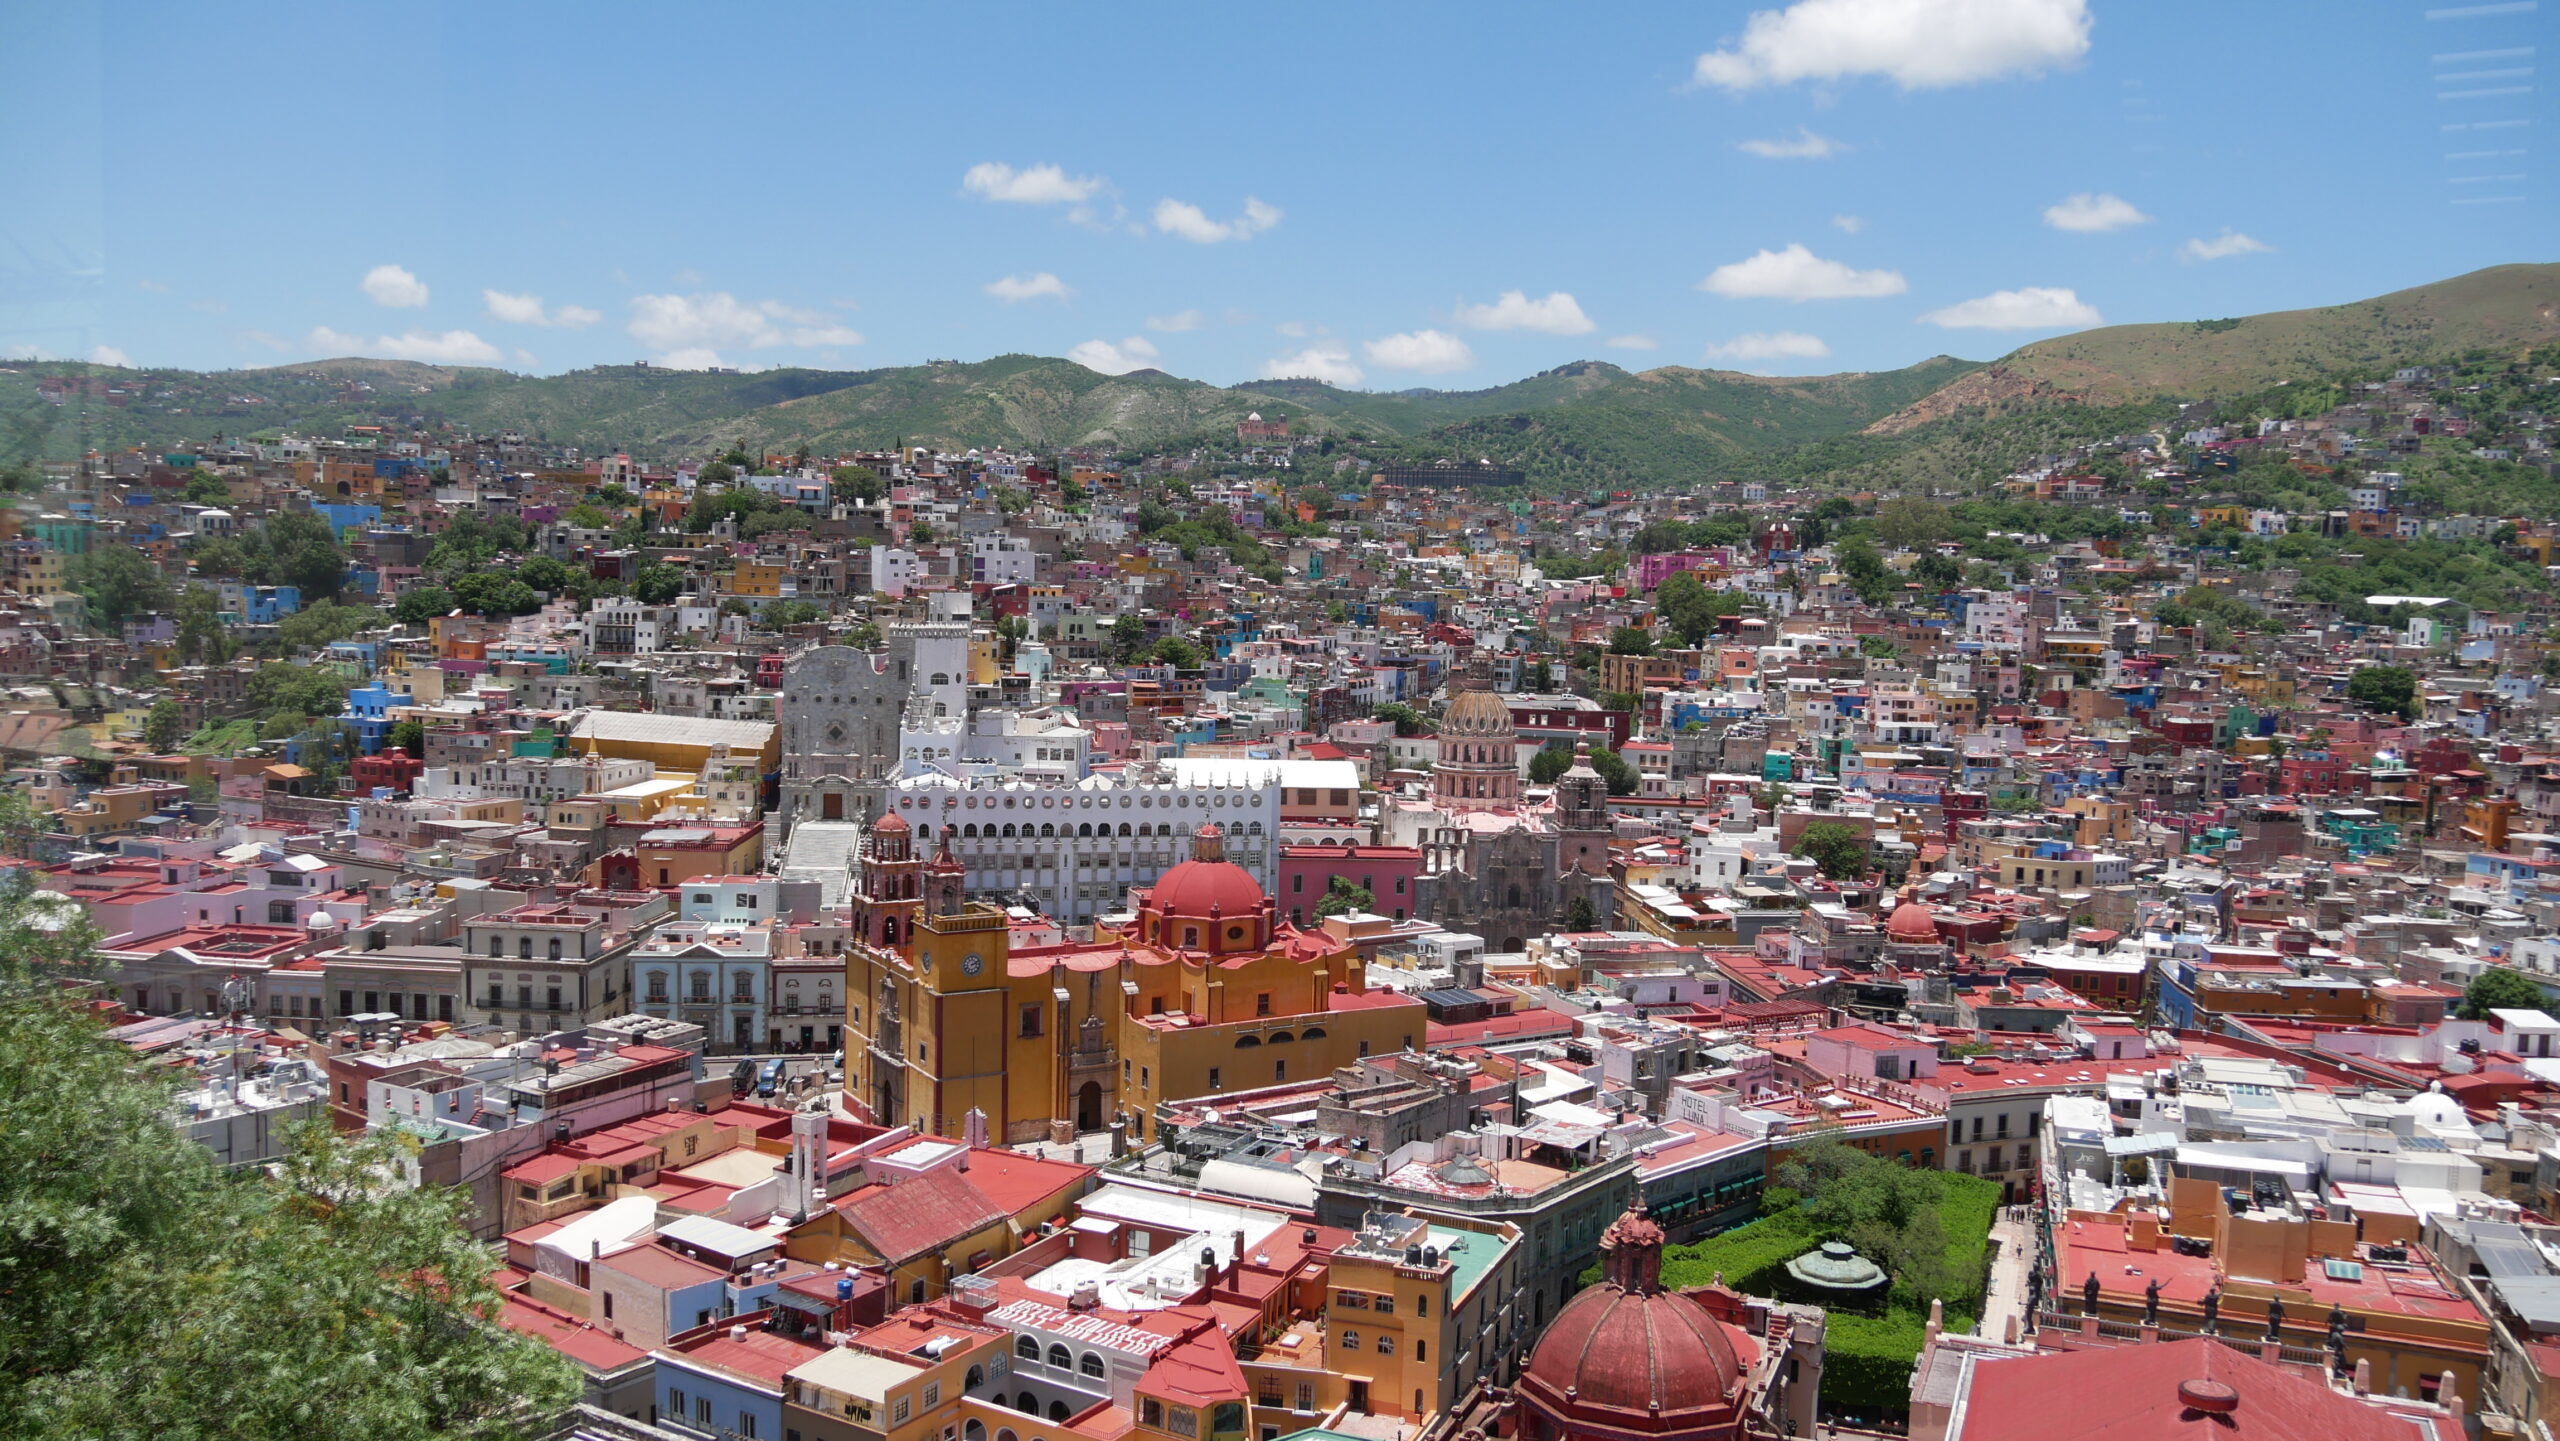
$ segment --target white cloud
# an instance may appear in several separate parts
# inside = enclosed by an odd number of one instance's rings
[[[683,347],[658,356],[651,362],[656,367],[680,370],[703,370],[724,367],[724,362],[714,349],[706,347]]]
[[[444,364],[494,365],[502,358],[499,349],[466,329],[437,332],[415,330],[368,339],[320,325],[307,333],[305,347],[329,355],[356,355]]]
[[[1872,76],[1890,79],[1907,91],[1955,86],[2073,63],[2088,53],[2091,22],[2086,0],[1799,0],[1783,9],[1753,12],[1737,44],[1698,56],[1694,81],[1740,91],[1763,85]]]
[[[359,284],[362,291],[377,303],[388,308],[419,308],[428,304],[429,288],[412,273],[397,264],[382,264],[367,272]]]
[[[1860,271],[1840,262],[1816,257],[1802,243],[1792,243],[1781,251],[1761,250],[1748,259],[1719,267],[1701,282],[1699,288],[1731,298],[1804,300],[1877,297],[1903,293],[1908,285],[1899,272],[1887,269]]]
[[[1245,202],[1243,214],[1235,220],[1223,222],[1212,220],[1199,206],[1169,198],[1160,199],[1151,215],[1156,229],[1196,243],[1207,244],[1244,239],[1273,227],[1281,220],[1283,212],[1249,195]]]
[[[292,349],[294,344],[286,338],[258,329],[248,329],[239,333],[241,340],[280,352]]]
[[[1118,375],[1152,366],[1160,354],[1156,346],[1141,336],[1129,336],[1116,343],[1101,339],[1088,340],[1069,349],[1067,358],[1090,369],[1106,375]]]
[[[1434,329],[1425,329],[1363,342],[1363,352],[1370,363],[1384,368],[1429,373],[1442,373],[1470,368],[1476,361],[1469,347],[1459,338]]]
[[[174,287],[165,282],[146,278],[136,281],[137,287],[147,292],[167,294],[171,292]]]
[[[963,191],[988,201],[1037,205],[1060,204],[1082,204],[1103,188],[1105,182],[1099,177],[1070,177],[1057,164],[1036,165],[1019,170],[999,162],[985,162],[973,166],[963,175]]]
[[[508,323],[546,327],[581,328],[592,325],[603,318],[599,311],[569,304],[548,310],[540,296],[531,294],[511,294],[491,289],[483,289],[485,307],[492,318]]]
[[[1358,387],[1365,374],[1352,360],[1346,347],[1336,342],[1319,342],[1292,353],[1272,358],[1264,363],[1259,372],[1261,379],[1313,379],[1341,388]]]
[[[1597,329],[1571,294],[1557,290],[1538,300],[1530,300],[1521,289],[1503,292],[1495,303],[1459,307],[1454,317],[1459,324],[1479,330],[1525,330],[1558,336],[1585,334]]]
[[[983,287],[986,294],[1010,304],[1043,297],[1064,301],[1073,293],[1056,275],[1045,271],[1030,275],[1007,275]]]
[[[537,364],[536,358],[531,352],[519,347],[513,350],[512,358],[518,366],[529,369]]]
[[[1146,328],[1162,333],[1178,333],[1199,330],[1205,323],[1205,316],[1198,309],[1188,309],[1168,315],[1150,315],[1145,320]]]
[[[127,354],[120,349],[111,345],[99,344],[92,349],[88,359],[95,364],[123,368],[133,368],[132,363]]]
[[[2100,233],[2151,222],[2152,217],[2141,212],[2130,203],[2110,193],[2079,193],[2047,208],[2043,213],[2044,222],[2053,228],[2076,233]]]
[[[1274,329],[1280,335],[1291,338],[1304,338],[1315,331],[1308,323],[1299,321],[1283,321],[1275,324]]]
[[[1849,149],[1845,144],[1813,132],[1800,126],[1797,135],[1791,138],[1751,139],[1738,142],[1736,148],[1758,157],[1772,159],[1815,159],[1826,158]]]
[[[1707,347],[1706,356],[1710,361],[1764,361],[1786,359],[1819,359],[1828,357],[1831,353],[1827,345],[1816,336],[1792,331],[1746,333]]]
[[[1863,217],[1852,214],[1840,214],[1832,216],[1830,224],[1846,233],[1854,234],[1860,232],[1867,223]]]
[[[2227,229],[2213,239],[2190,238],[2177,251],[2181,259],[2189,261],[2208,261],[2248,254],[2271,253],[2275,248],[2248,235]]]
[[[777,301],[743,302],[728,292],[699,292],[691,294],[646,294],[633,297],[627,332],[650,348],[667,353],[709,353],[712,348],[723,345],[757,348],[776,346],[860,345],[863,337],[821,312],[792,307]]]
[[[2004,330],[2080,328],[2104,323],[2096,308],[2080,300],[2072,289],[2055,287],[2025,287],[1997,292],[1936,310],[1918,317],[1924,322],[1948,328]]]
[[[218,315],[228,313],[228,303],[218,298],[201,298],[187,302],[189,309],[201,313]]]
[[[1659,348],[1659,341],[1649,334],[1633,333],[1608,338],[1602,343],[1609,348],[1636,351],[1651,351]]]

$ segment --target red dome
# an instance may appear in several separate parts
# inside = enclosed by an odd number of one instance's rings
[[[885,833],[907,832],[912,829],[909,822],[894,810],[883,815],[873,826],[874,832]]]
[[[1935,944],[1940,940],[1934,921],[1934,910],[1924,903],[1908,899],[1898,906],[1888,919],[1886,928],[1888,939],[1897,942],[1920,944]]]
[[[1265,894],[1251,875],[1238,864],[1220,860],[1188,860],[1166,869],[1149,893],[1149,906],[1161,914],[1204,919],[1214,914],[1226,919],[1253,916],[1265,901]]]
[[[1631,1290],[1604,1284],[1586,1287],[1569,1301],[1539,1339],[1518,1385],[1523,1397],[1564,1436],[1586,1434],[1593,1426],[1662,1436],[1697,1437],[1737,1434],[1740,1418],[1737,1400],[1748,1366],[1741,1348],[1748,1345],[1696,1301],[1674,1292]]]

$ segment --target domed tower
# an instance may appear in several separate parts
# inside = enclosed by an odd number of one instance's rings
[[[966,867],[951,851],[949,835],[950,827],[946,825],[936,856],[925,864],[922,888],[925,914],[932,917],[961,915],[965,903]]]
[[[1144,896],[1139,908],[1139,938],[1166,949],[1219,955],[1258,952],[1270,946],[1274,931],[1274,904],[1246,869],[1224,858],[1222,832],[1213,824],[1204,823],[1194,835],[1192,859],[1168,868]]]
[[[1439,753],[1433,768],[1434,798],[1441,809],[1458,812],[1518,809],[1521,799],[1517,730],[1508,707],[1493,691],[1469,687],[1458,692],[1439,725]]]
[[[1601,1242],[1606,1279],[1575,1294],[1540,1337],[1517,1385],[1524,1441],[1622,1441],[1629,1437],[1664,1438],[1668,1441],[1730,1441],[1744,1434],[1749,1415],[1743,1392],[1761,1348],[1745,1330],[1721,1320],[1693,1297],[1662,1290],[1659,1272],[1664,1233],[1646,1214],[1641,1198],[1605,1232]]]

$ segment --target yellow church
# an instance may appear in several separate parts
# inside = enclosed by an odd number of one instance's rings
[[[1133,920],[1095,926],[1091,940],[1017,948],[1002,910],[963,899],[965,869],[947,848],[924,860],[909,822],[892,812],[873,825],[862,844],[852,906],[857,939],[847,947],[847,1104],[866,1119],[945,1136],[963,1135],[968,1112],[980,1110],[1003,1143],[1066,1138],[1124,1123],[1132,1140],[1145,1140],[1157,1103],[1321,1078],[1360,1057],[1423,1045],[1426,1010],[1417,998],[1368,986],[1360,952],[1329,934],[1289,926],[1247,870],[1223,858],[1223,837],[1211,826],[1195,834],[1193,858],[1172,867],[1139,896]]]

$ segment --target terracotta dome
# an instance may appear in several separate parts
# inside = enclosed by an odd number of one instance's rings
[[[1940,939],[1935,924],[1933,907],[1916,900],[1906,900],[1893,911],[1886,922],[1887,939],[1899,943],[1936,945]]]
[[[1712,1430],[1730,1422],[1745,1367],[1730,1331],[1695,1301],[1670,1292],[1636,1293],[1600,1286],[1583,1289],[1564,1307],[1540,1338],[1519,1385],[1554,1409],[1560,1422],[1602,1420],[1602,1413],[1623,1413],[1623,1423],[1666,1434]]]
[[[1223,835],[1214,824],[1204,824],[1193,836],[1193,858],[1166,869],[1148,893],[1145,908],[1160,917],[1243,919],[1256,917],[1268,902],[1266,894],[1248,871],[1223,857]],[[1262,941],[1257,928],[1253,939],[1256,946]]]
[[[1620,1217],[1602,1240],[1609,1279],[1578,1292],[1540,1336],[1518,1383],[1519,1393],[1543,1425],[1532,1425],[1530,1435],[1585,1437],[1597,1431],[1677,1438],[1711,1438],[1738,1435],[1742,1417],[1739,1402],[1753,1345],[1692,1297],[1662,1290],[1657,1279],[1663,1232],[1638,1208]]]
[[[1517,733],[1509,708],[1492,690],[1462,690],[1450,703],[1439,728],[1443,735],[1509,735]]]
[[[1212,916],[1239,917],[1252,915],[1266,899],[1263,890],[1248,872],[1234,862],[1193,860],[1179,863],[1166,870],[1149,893],[1149,906],[1168,916],[1203,918]]]
[[[899,833],[912,831],[911,825],[903,816],[894,811],[890,811],[882,816],[873,826],[875,833]]]

